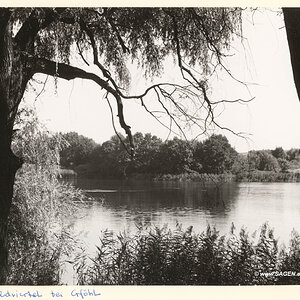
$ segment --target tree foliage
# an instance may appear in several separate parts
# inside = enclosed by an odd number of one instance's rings
[[[145,110],[160,122],[156,112],[148,108],[149,100],[155,99],[172,123],[183,135],[182,122],[188,123],[202,132],[206,130],[209,124],[221,127],[215,120],[213,111],[218,102],[210,101],[208,94],[208,79],[220,65],[229,72],[223,64],[223,59],[226,55],[233,37],[240,35],[241,17],[241,8],[197,8],[26,8],[6,9],[16,33],[13,39],[17,50],[21,51],[28,71],[26,82],[37,72],[69,80],[76,78],[92,80],[104,90],[106,101],[114,100],[120,125],[128,136],[130,147],[134,147],[130,127],[126,122],[123,110],[123,100],[138,99]],[[182,78],[180,82],[160,82],[149,87],[141,94],[130,94],[128,87],[130,83],[130,73],[127,68],[130,61],[136,62],[143,70],[147,78],[162,74],[165,60],[173,57]],[[76,51],[78,56],[87,65],[94,64],[100,72],[86,72],[81,65],[73,66]]]
[[[208,173],[221,174],[225,172],[230,170],[232,166],[237,155],[236,149],[235,151],[229,143],[228,140],[225,136],[213,134],[212,136],[207,139],[201,144],[198,145],[197,150],[194,157],[196,162],[202,165],[202,172]]]
[[[60,162],[62,166],[69,167],[73,165],[77,165],[81,164],[86,163],[87,159],[92,152],[96,145],[96,144],[93,140],[83,136],[75,132],[70,132],[61,135],[63,139],[67,142],[67,146],[63,148],[60,152]]]
[[[280,159],[278,158],[285,159],[287,158],[287,154],[286,153],[283,149],[282,147],[276,147],[275,149],[271,151],[271,153],[275,158]]]
[[[153,136],[149,133],[144,134],[137,132],[139,133],[134,134],[135,152],[134,163],[129,166],[129,172],[134,172],[138,173],[140,172],[154,174],[156,171],[156,167],[154,162],[157,158],[159,154],[162,143],[161,139],[155,136]]]
[[[258,170],[273,171],[278,172],[280,169],[280,167],[277,160],[276,159],[272,154],[266,151],[258,151],[259,161],[259,163]]]
[[[144,135],[140,132],[133,135],[136,146],[134,159],[131,159],[129,154],[126,150],[118,136],[113,136],[110,140],[106,141],[101,145],[97,145],[91,153],[86,159],[86,165],[78,165],[74,164],[74,168],[82,175],[118,178],[141,174],[147,175],[178,174],[194,172],[220,174],[230,172],[237,153],[231,146],[225,136],[219,135],[213,135],[202,142],[188,141],[175,137],[171,140],[164,141],[148,133]],[[69,152],[75,155],[79,148],[69,150]],[[120,136],[128,145],[129,141]],[[64,158],[68,161],[68,156]]]
[[[109,140],[103,143],[101,147],[97,147],[92,155],[96,160],[91,162],[91,164],[95,164],[94,167],[97,173],[101,174],[105,177],[126,177],[126,170],[130,162],[130,158],[118,136],[115,135]],[[125,138],[121,136],[122,140]]]
[[[299,174],[297,170],[300,165],[300,161],[298,155],[299,149],[291,149],[287,151],[283,150],[282,147],[278,147],[273,150],[264,150],[250,151],[246,154],[240,154],[235,161],[231,171],[236,175],[238,181],[267,181],[271,182],[280,181],[291,181],[293,182],[299,180]]]
[[[169,140],[162,144],[156,157],[155,158],[156,173],[163,174],[178,174],[190,171],[193,157],[193,154],[190,143],[187,141],[182,140],[175,137],[173,140]]]
[[[248,155],[238,154],[232,166],[232,170],[231,168],[232,173],[238,175],[236,176],[241,177],[246,174],[250,171],[250,161],[249,157],[250,153]]]

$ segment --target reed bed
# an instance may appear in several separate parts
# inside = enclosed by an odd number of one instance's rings
[[[97,256],[93,258],[90,267],[86,258],[78,269],[79,284],[92,285],[263,285],[286,284],[300,284],[300,278],[297,274],[300,269],[300,237],[296,232],[292,232],[289,246],[279,246],[273,234],[273,230],[265,223],[260,229],[258,235],[250,236],[245,229],[241,229],[237,234],[233,228],[228,236],[223,236],[214,228],[208,226],[206,231],[198,234],[190,227],[184,231],[179,224],[174,231],[165,227],[160,228],[156,227],[146,230],[142,228],[132,237],[123,234],[115,235],[108,231],[104,232],[98,250]]]

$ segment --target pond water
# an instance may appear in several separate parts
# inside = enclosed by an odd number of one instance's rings
[[[76,186],[86,191],[92,199],[80,209],[80,217],[74,216],[70,221],[75,232],[83,243],[87,253],[93,256],[96,251],[95,245],[99,244],[99,238],[104,229],[108,229],[118,233],[122,231],[131,234],[137,230],[136,224],[155,225],[162,226],[166,224],[173,229],[178,221],[185,228],[192,226],[195,232],[201,232],[205,230],[208,224],[214,226],[223,234],[229,233],[233,222],[237,230],[244,226],[250,234],[259,229],[263,223],[267,222],[274,229],[275,237],[279,237],[279,242],[287,242],[293,229],[300,232],[300,183],[230,183],[222,185],[218,190],[215,185],[204,185],[198,182],[170,182],[99,180],[89,180],[77,179]]]
[[[91,201],[81,209],[82,217],[73,219],[73,225],[77,232],[81,232],[86,238],[88,243],[94,243],[98,241],[99,233],[106,229],[116,232],[124,231],[130,233],[137,231],[136,224],[139,223],[157,225],[161,226],[167,224],[172,228],[177,222],[187,227],[192,225],[195,231],[204,231],[208,223],[214,226],[223,234],[228,233],[233,222],[237,228],[244,226],[251,232],[257,230],[263,223],[268,222],[270,226],[274,227],[276,236],[283,240],[287,239],[293,227],[300,232],[300,183],[235,183],[225,184],[218,189],[213,185],[206,185],[196,182],[168,182],[101,180],[77,180],[76,186],[88,192],[91,197]]]

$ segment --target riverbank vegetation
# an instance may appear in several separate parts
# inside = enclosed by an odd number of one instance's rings
[[[84,262],[79,270],[79,283],[87,285],[231,285],[300,284],[300,278],[297,274],[300,268],[300,237],[296,232],[292,232],[289,247],[280,246],[274,236],[273,232],[268,225],[264,223],[257,236],[250,236],[245,229],[236,232],[233,225],[230,235],[221,236],[217,230],[208,226],[206,231],[200,234],[195,233],[190,226],[186,231],[179,224],[175,230],[171,230],[166,227],[160,228],[156,227],[148,230],[141,228],[134,236],[130,237],[122,234],[115,236],[108,231],[105,232],[98,247],[98,253],[91,266]]]
[[[8,244],[9,255],[7,284],[18,285],[48,285],[59,284],[63,259],[72,260],[71,256],[75,247],[75,238],[72,234],[65,220],[77,210],[77,203],[84,200],[84,195],[78,190],[71,186],[62,183],[58,181],[59,169],[59,152],[65,144],[61,136],[51,134],[42,127],[32,111],[25,110],[22,115],[22,120],[14,137],[13,150],[24,158],[24,164],[17,174],[14,191],[14,195],[9,220]]]
[[[135,155],[132,160],[127,150],[129,144],[124,137],[113,136],[110,140],[99,145],[92,140],[73,132],[61,135],[67,141],[69,146],[60,152],[61,158],[61,165],[65,168],[73,169],[79,176],[93,178],[128,178],[166,180],[189,180],[200,181],[215,178],[240,181],[277,182],[300,181],[300,149],[291,149],[286,151],[279,147],[272,150],[262,150],[239,154],[230,144],[225,136],[215,134],[202,141],[188,141],[176,138],[164,142],[159,138],[148,133],[144,135],[140,133],[134,134],[133,138],[135,142]]]

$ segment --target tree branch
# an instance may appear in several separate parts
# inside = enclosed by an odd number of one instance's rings
[[[99,57],[98,52],[95,37],[94,39],[94,35],[91,29],[87,26],[83,20],[80,20],[80,26],[85,33],[86,33],[90,40],[92,48],[93,54],[93,61],[96,66],[101,70],[104,76],[105,77],[111,82],[117,92],[121,95],[120,91],[119,93],[119,88],[116,83],[112,78],[110,72],[99,62],[98,55]]]
[[[132,156],[132,155],[131,151],[129,151],[127,146],[125,144],[123,140],[117,131],[116,127],[115,127],[113,111],[112,107],[108,98],[108,93],[106,93],[105,98],[107,101],[108,105],[110,109],[111,117],[112,121],[112,125],[115,133],[121,143],[128,154]]]
[[[57,13],[55,9],[49,8],[44,8],[43,10],[39,9],[34,9],[30,15],[25,21],[22,26],[19,30],[15,37],[15,41],[19,47],[23,51],[28,50],[33,44],[35,38],[38,33],[41,29],[45,28],[51,24],[56,18]],[[45,14],[43,18],[41,18],[41,14]]]
[[[86,59],[84,58],[82,50],[81,51],[79,43],[80,42],[76,41],[76,45],[78,50],[78,53],[84,62],[87,66],[91,66],[90,65]]]
[[[161,83],[152,85],[139,95],[127,95],[123,94],[110,72],[100,63],[97,42],[92,27],[83,19],[76,19],[73,15],[69,15],[55,9],[48,9],[48,18],[46,18],[46,11],[39,21],[42,24],[35,24],[38,19],[33,11],[29,18],[25,22],[15,38],[24,44],[30,45],[38,31],[52,22],[51,19],[57,18],[57,22],[62,22],[68,24],[78,23],[82,31],[86,34],[90,41],[90,45],[93,52],[93,62],[103,73],[102,79],[97,75],[69,65],[68,64],[58,63],[42,58],[30,57],[34,73],[42,73],[62,78],[68,80],[79,78],[92,80],[108,93],[112,95],[116,100],[118,112],[119,123],[126,133],[130,143],[132,156],[134,149],[133,140],[130,127],[126,123],[124,118],[123,105],[122,100],[127,99],[139,99],[144,108],[149,111],[142,98],[149,93],[154,92],[158,101],[167,115],[169,116],[171,122],[175,124],[184,136],[184,133],[179,122],[191,123],[196,126],[204,132],[206,132],[208,126],[212,124],[219,128],[223,128],[216,123],[214,115],[214,105],[231,101],[223,100],[214,103],[207,97],[207,86],[205,80],[198,79],[197,73],[188,66],[186,66],[182,54],[179,28],[177,27],[179,20],[176,20],[176,16],[168,11],[165,12],[172,18],[174,34],[173,37],[175,53],[177,54],[178,63],[183,79],[188,82],[187,86],[169,83]],[[112,18],[104,14],[112,28],[117,35],[118,40],[122,47],[124,52],[128,51],[124,43]],[[206,31],[201,33],[206,37],[208,44],[215,44]],[[165,106],[165,101],[167,101],[175,108],[174,113]],[[193,114],[188,113],[189,104],[196,108]],[[221,56],[218,48],[213,49],[219,59]],[[79,44],[77,43],[79,54],[84,60]],[[190,104],[181,103],[180,99],[189,100]],[[203,117],[197,113],[202,113],[202,109],[207,114]],[[198,124],[204,122],[204,128]],[[231,102],[247,102],[235,100]]]
[[[133,139],[130,127],[126,123],[124,118],[123,105],[122,100],[120,96],[116,90],[110,86],[108,82],[102,79],[97,75],[93,73],[87,72],[79,68],[71,66],[67,64],[62,63],[58,63],[43,58],[39,58],[31,56],[28,56],[28,61],[31,65],[32,71],[33,69],[33,74],[37,73],[41,73],[62,78],[67,80],[71,80],[77,78],[87,79],[94,81],[98,85],[109,93],[113,95],[116,100],[117,104],[119,122],[121,126],[125,131],[128,137],[130,143],[131,149],[131,155],[133,156],[134,152],[134,148]]]
[[[104,14],[108,22],[111,26],[117,37],[118,41],[122,48],[124,54],[128,53],[126,52],[130,53],[130,51],[128,47],[125,44],[115,24],[112,19],[112,18],[108,12],[107,13],[107,8],[104,9]]]

